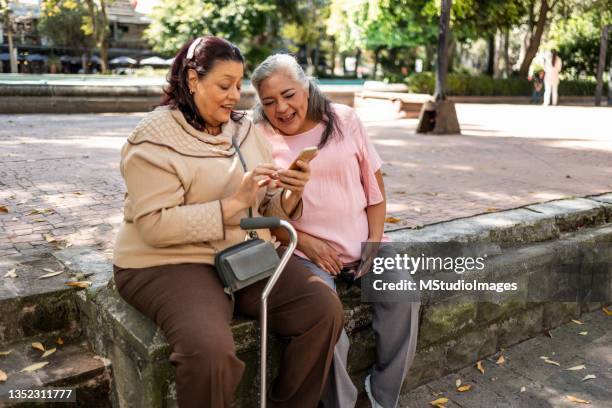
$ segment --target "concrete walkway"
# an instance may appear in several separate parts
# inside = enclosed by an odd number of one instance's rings
[[[448,400],[441,406],[450,407],[478,408],[482,407],[515,408],[577,407],[582,406],[608,408],[612,399],[612,317],[599,310],[549,332],[519,344],[481,361],[483,372],[472,366],[419,387],[401,397],[400,406],[405,408],[432,407],[431,402],[441,399]],[[462,386],[469,389],[462,392],[456,390]]]

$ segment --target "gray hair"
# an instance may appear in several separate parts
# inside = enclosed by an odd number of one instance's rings
[[[302,68],[294,57],[288,54],[275,54],[266,58],[260,65],[256,67],[251,76],[251,82],[257,93],[257,102],[253,109],[253,119],[255,123],[269,121],[264,112],[262,104],[259,96],[260,88],[263,82],[275,73],[282,72],[287,74],[302,86],[309,96],[308,100],[307,117],[311,120],[316,123],[323,121],[327,124],[319,144],[319,148],[323,147],[331,136],[335,130],[340,138],[342,133],[338,126],[338,119],[331,106],[331,102],[323,93],[314,78],[307,76]]]

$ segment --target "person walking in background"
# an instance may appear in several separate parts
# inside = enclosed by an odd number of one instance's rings
[[[536,71],[534,75],[530,75],[528,79],[533,84],[531,103],[534,104],[538,104],[542,102],[544,84],[544,80],[545,74],[543,70]]]
[[[543,105],[548,106],[551,102],[551,95],[552,97],[552,104],[557,106],[558,98],[558,93],[559,75],[562,68],[562,61],[554,48],[551,52],[550,58],[547,58],[545,65],[544,88],[545,88]]]

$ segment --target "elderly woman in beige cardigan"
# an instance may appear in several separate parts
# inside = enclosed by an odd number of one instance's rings
[[[215,252],[245,240],[245,233],[238,225],[251,206],[256,217],[260,214],[295,219],[301,216],[301,193],[309,177],[309,165],[300,162],[298,170],[281,170],[272,164],[271,148],[248,119],[233,110],[238,100],[243,73],[243,57],[234,45],[217,37],[202,37],[185,44],[173,63],[163,105],[145,117],[130,136],[122,151],[121,169],[127,188],[123,221],[116,240],[114,256],[115,276],[118,291],[125,300],[160,326],[172,348],[170,360],[176,368],[177,399],[180,407],[228,407],[244,370],[244,363],[237,358],[231,332],[232,302],[224,292],[213,263]],[[315,407],[323,391],[335,346],[343,325],[342,308],[337,296],[321,279],[313,276],[297,261],[292,259],[269,297],[269,324],[272,330],[290,339],[281,362],[280,374],[268,393],[269,405],[279,407]],[[236,292],[235,310],[244,315],[258,318],[260,296],[265,280]],[[236,139],[250,171],[244,173],[231,139]],[[268,230],[260,230],[259,238],[274,240]]]

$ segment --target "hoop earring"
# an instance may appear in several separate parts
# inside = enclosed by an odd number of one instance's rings
[[[195,94],[194,93],[193,89],[189,89],[190,96],[191,95]]]

